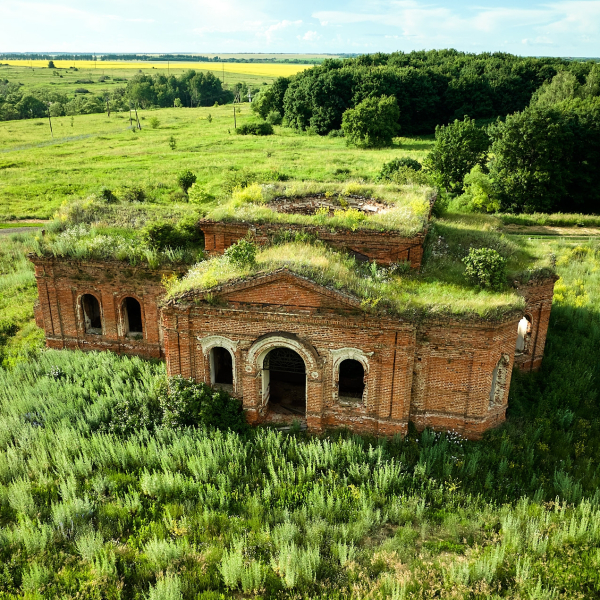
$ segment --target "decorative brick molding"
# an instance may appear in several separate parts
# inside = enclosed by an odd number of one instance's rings
[[[30,259],[34,264],[38,288],[38,306],[35,311],[37,324],[45,330],[48,348],[76,348],[88,350],[111,350],[118,353],[133,354],[149,358],[159,358],[163,356],[163,346],[158,300],[165,293],[161,280],[163,274],[171,274],[173,270],[154,270],[140,266],[130,266],[117,261],[84,261],[39,257],[31,254]],[[125,330],[124,300],[130,296],[140,303],[143,331],[143,337],[139,340],[129,336]],[[101,333],[87,333],[83,311],[82,299],[85,294],[91,294],[99,303],[101,319]]]

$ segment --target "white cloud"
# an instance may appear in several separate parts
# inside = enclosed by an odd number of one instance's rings
[[[302,20],[292,21],[284,20],[269,26],[266,30],[257,33],[258,36],[263,36],[267,39],[267,43],[271,43],[279,37],[279,33],[288,28],[293,27],[298,27],[302,25]]]
[[[311,31],[309,30],[302,36],[297,36],[297,39],[305,41],[313,42],[318,40],[322,37],[315,31]]]
[[[458,39],[465,41],[478,41],[489,46],[490,35],[499,35],[512,31],[517,32],[526,29],[535,35],[527,38],[527,43],[545,45],[553,43],[549,34],[556,33],[567,35],[572,39],[583,34],[600,36],[600,0],[572,0],[536,5],[527,8],[497,7],[493,8],[476,6],[461,12],[442,5],[420,3],[413,0],[399,1],[385,1],[373,0],[362,5],[360,11],[318,11],[311,15],[321,23],[341,27],[355,26],[361,24],[372,24],[388,30],[379,32],[383,36],[400,34],[404,37],[412,37],[427,43],[430,47],[455,45]],[[389,28],[399,30],[399,33],[389,32]]]

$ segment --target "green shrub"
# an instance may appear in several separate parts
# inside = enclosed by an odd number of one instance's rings
[[[214,199],[212,195],[205,191],[205,189],[197,183],[194,183],[188,190],[188,196],[189,202],[197,204],[204,204]]]
[[[485,165],[490,144],[490,138],[484,130],[476,126],[475,121],[466,116],[463,121],[456,120],[447,126],[436,126],[434,147],[425,160],[424,166],[436,175],[440,185],[453,192],[462,192],[464,178],[476,164]]]
[[[137,186],[127,188],[123,188],[119,194],[124,201],[131,202],[142,202],[146,200],[146,193],[144,189]]]
[[[274,111],[269,112],[266,118],[267,123],[268,123],[272,125],[281,125],[282,121],[282,116],[280,112],[276,110],[272,110]]]
[[[232,245],[225,251],[225,255],[232,264],[242,267],[252,265],[256,262],[257,245],[248,239],[240,239],[237,243]]]
[[[154,116],[150,118],[149,123],[149,124],[152,129],[156,129],[158,128],[160,124],[160,120],[156,117]]]
[[[245,187],[238,187],[233,190],[232,197],[235,204],[239,205],[250,202],[253,203],[260,203],[264,202],[264,198],[262,188],[258,183],[253,183]]]
[[[196,175],[188,170],[186,170],[179,173],[177,177],[177,182],[180,188],[187,194],[189,188],[196,182]]]
[[[422,165],[418,161],[408,157],[402,157],[404,158],[394,159],[390,162],[384,163],[377,178],[380,180],[392,180],[395,173],[397,173],[400,168],[404,167],[415,171],[419,171],[422,169]]]
[[[195,219],[188,220],[182,220],[176,225],[166,222],[160,221],[151,223],[142,230],[142,240],[150,247],[156,250],[163,250],[166,248],[184,248],[200,244],[200,235],[195,225]]]
[[[112,192],[109,188],[103,187],[100,192],[100,197],[107,202],[111,203],[113,202],[117,202],[118,200],[117,196]]]
[[[456,208],[462,211],[469,212],[497,212],[500,208],[500,202],[494,191],[492,180],[488,174],[484,173],[481,166],[477,163],[464,178],[464,193],[453,201],[450,205],[450,208]]]
[[[472,282],[483,288],[496,289],[500,289],[505,284],[506,278],[505,270],[507,261],[496,250],[489,248],[470,248],[468,255],[461,260],[466,266],[465,274]]]
[[[393,138],[399,131],[398,119],[400,114],[396,98],[392,96],[383,96],[379,98],[368,98],[353,108],[345,111],[342,118],[342,129],[348,143],[364,148],[390,146]]]
[[[263,136],[268,135],[272,135],[274,132],[273,126],[267,122],[260,122],[258,123],[249,123],[242,125],[236,129],[236,133],[240,135],[258,135]]]
[[[248,427],[240,401],[230,396],[227,392],[220,390],[214,390],[205,383],[198,383],[191,379],[185,379],[179,375],[169,379],[166,387],[160,395],[160,403],[163,413],[163,426],[178,429],[178,428],[202,425],[225,430],[229,429],[235,432],[244,432]]]

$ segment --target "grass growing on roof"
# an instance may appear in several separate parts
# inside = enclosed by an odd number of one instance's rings
[[[382,310],[391,314],[411,316],[417,313],[471,315],[486,318],[496,318],[523,307],[523,300],[510,290],[498,293],[480,290],[468,284],[463,274],[462,279],[450,280],[410,273],[408,268],[391,269],[379,268],[375,264],[360,265],[354,258],[331,249],[320,243],[291,242],[261,249],[257,254],[255,265],[235,266],[223,255],[195,265],[185,277],[170,288],[167,298],[175,298],[192,290],[206,291],[228,282],[249,277],[261,273],[270,273],[285,267],[299,275],[305,276],[319,284],[352,294],[362,301],[363,307],[368,310]]]
[[[337,229],[350,229],[393,230],[408,236],[417,234],[426,226],[431,202],[434,192],[430,187],[415,185],[394,185],[366,184],[358,182],[334,183],[324,183],[312,181],[294,182],[285,183],[254,184],[242,189],[234,190],[229,201],[216,207],[207,214],[207,218],[219,221],[239,221],[261,223],[283,223],[301,225],[324,226]],[[319,211],[314,215],[282,213],[271,208],[268,203],[277,198],[301,198],[315,195],[323,194],[334,209],[332,214],[325,211]],[[371,214],[349,207],[347,197],[357,196],[382,202],[390,206],[381,212]]]
[[[199,214],[193,207],[183,206],[166,207],[139,203],[107,203],[94,198],[90,198],[63,205],[52,222],[48,224],[44,235],[39,234],[29,240],[29,250],[40,256],[68,257],[78,260],[120,260],[133,264],[143,264],[153,268],[168,264],[194,264],[202,254],[202,236],[196,225]],[[155,245],[147,234],[147,228],[154,223],[158,223],[169,229],[175,242],[166,245]]]

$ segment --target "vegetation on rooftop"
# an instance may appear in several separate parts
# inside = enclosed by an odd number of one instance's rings
[[[43,233],[39,233],[28,242],[29,250],[39,256],[67,257],[79,260],[122,260],[134,265],[144,265],[154,269],[167,264],[192,264],[203,256],[203,238],[196,225],[199,215],[193,210],[182,211],[175,208],[157,207],[153,210],[143,210],[138,206],[127,203],[113,204],[92,198],[60,207],[53,221],[46,225]]]
[[[550,273],[550,256],[532,256],[529,249],[519,241],[508,240],[494,231],[474,231],[465,228],[465,224],[440,221],[435,223],[427,243],[425,260],[421,274],[414,272],[408,264],[402,263],[387,267],[379,267],[373,263],[360,263],[352,256],[336,251],[317,241],[289,241],[258,249],[253,260],[244,261],[233,260],[225,254],[197,264],[180,280],[170,286],[167,298],[176,300],[186,298],[192,290],[209,291],[223,284],[284,268],[324,286],[348,293],[359,299],[364,309],[407,317],[426,314],[449,314],[494,319],[523,307],[524,300],[508,287],[506,276],[496,291],[489,290],[469,280],[462,260],[472,248],[488,248],[493,245],[503,261],[508,262],[510,279],[517,277],[527,279],[544,270]],[[218,289],[210,294],[210,301],[218,301]]]
[[[399,185],[367,184],[359,182],[325,183],[310,181],[294,182],[276,182],[262,185],[256,184],[235,188],[229,200],[207,213],[207,218],[219,221],[241,221],[261,223],[282,223],[352,230],[367,229],[382,231],[391,230],[407,236],[415,235],[424,229],[427,223],[431,202],[435,194],[434,190],[425,186],[415,185]],[[321,210],[312,215],[279,212],[267,204],[276,198],[299,199],[315,195],[324,195],[333,210]],[[371,214],[349,206],[347,197],[357,197],[384,203],[390,206],[379,212]]]

